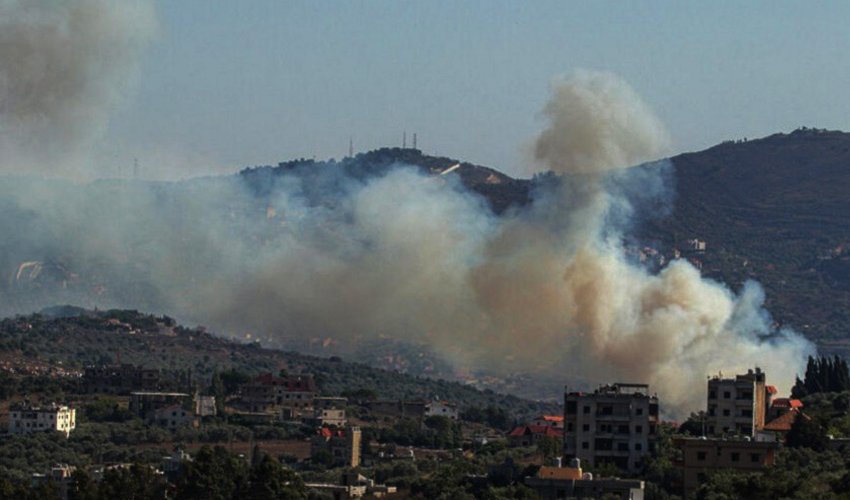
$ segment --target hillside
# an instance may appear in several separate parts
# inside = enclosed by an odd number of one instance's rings
[[[685,239],[696,238],[706,241],[706,252],[696,257],[703,263],[703,274],[737,287],[747,279],[758,280],[766,288],[768,308],[778,322],[794,327],[829,349],[838,348],[850,334],[850,256],[847,245],[850,240],[850,199],[846,196],[850,185],[850,133],[801,129],[789,134],[776,134],[762,139],[724,143],[701,152],[684,154],[674,157],[676,194],[675,207],[671,215],[645,228],[644,236],[658,239],[666,246],[683,248]]]
[[[498,406],[517,416],[530,416],[538,413],[557,411],[557,405],[530,401],[489,391],[482,391],[458,383],[383,370],[364,364],[347,362],[337,357],[323,358],[264,348],[256,343],[238,343],[204,331],[179,326],[171,318],[154,316],[131,311],[118,310],[95,312],[70,308],[55,316],[37,314],[4,319],[0,323],[0,369],[9,373],[35,375],[52,374],[62,376],[91,364],[120,362],[184,373],[191,371],[194,380],[205,387],[214,373],[234,369],[251,374],[286,370],[290,373],[313,373],[323,394],[332,395],[363,390],[373,392],[380,398],[399,399],[439,398],[457,402],[463,408],[477,406]]]

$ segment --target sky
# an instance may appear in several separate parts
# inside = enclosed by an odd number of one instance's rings
[[[541,112],[554,82],[580,68],[613,72],[629,83],[669,128],[674,153],[701,150],[724,140],[759,137],[804,126],[850,130],[850,67],[848,63],[850,2],[644,2],[366,1],[184,0],[156,2],[159,32],[142,56],[137,77],[107,126],[95,160],[103,176],[131,168],[135,157],[142,177],[180,178],[205,173],[220,173],[302,157],[322,159],[346,157],[351,137],[356,152],[400,144],[406,130],[409,145],[414,132],[423,152],[495,167],[511,175],[524,175],[532,139],[545,125]]]

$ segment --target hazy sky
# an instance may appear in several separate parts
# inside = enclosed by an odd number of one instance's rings
[[[805,125],[850,130],[850,29],[850,2],[645,2],[355,1],[230,1],[184,0],[157,2],[161,33],[144,55],[139,78],[111,122],[98,158],[102,170],[128,166],[138,156],[142,171],[177,177],[204,171],[225,171],[298,157],[339,158],[347,154],[349,135],[358,151],[401,143],[403,131],[418,133],[419,147],[429,154],[450,156],[518,173],[531,138],[543,127],[540,113],[554,78],[580,68],[612,71],[631,84],[670,129],[675,152],[698,150],[729,138],[756,137]]]

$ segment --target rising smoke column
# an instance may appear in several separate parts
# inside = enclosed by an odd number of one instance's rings
[[[627,186],[632,193],[647,190],[664,197],[665,164],[631,169],[631,164],[660,156],[669,143],[668,136],[651,111],[623,81],[611,74],[582,72],[558,84],[545,110],[549,125],[536,140],[535,158],[560,175],[561,187],[538,198],[530,211],[506,222],[499,237],[489,244],[489,260],[473,271],[473,282],[494,325],[506,325],[495,345],[517,346],[513,356],[527,366],[535,363],[578,374],[600,382],[629,381],[650,383],[659,393],[671,415],[683,415],[687,409],[700,409],[705,376],[720,371],[734,373],[759,364],[785,390],[791,385],[791,374],[799,371],[812,346],[792,331],[772,331],[770,319],[763,307],[764,295],[757,283],[748,283],[737,296],[721,284],[704,279],[687,261],[677,260],[656,275],[626,259],[618,224],[632,205],[613,185]]]
[[[75,175],[85,168],[92,145],[103,133],[110,113],[121,98],[137,67],[140,53],[157,30],[153,4],[145,0],[112,1],[106,0],[46,1],[0,0],[0,159],[0,171],[47,173],[53,175]]]
[[[268,195],[259,196],[237,176],[178,183],[98,182],[84,185],[17,179],[0,183],[0,229],[13,237],[0,248],[5,281],[22,261],[53,262],[70,271],[53,290],[34,283],[44,306],[51,300],[88,306],[138,308],[172,315],[181,320],[205,324],[221,332],[282,339],[334,338],[348,345],[385,336],[428,343],[459,366],[502,373],[522,371],[544,374],[564,383],[628,381],[652,383],[670,415],[680,415],[703,406],[704,376],[721,370],[730,374],[759,364],[776,384],[787,388],[811,346],[794,333],[772,331],[759,286],[751,283],[738,293],[705,279],[687,262],[677,261],[655,274],[627,260],[621,239],[641,207],[670,200],[669,162],[629,167],[665,155],[670,141],[659,121],[626,83],[607,73],[582,72],[557,84],[544,114],[549,123],[534,145],[536,166],[555,173],[538,181],[532,204],[495,217],[481,197],[466,190],[454,175],[434,178],[401,164],[379,175],[357,176],[339,166],[283,173],[269,180]],[[69,89],[54,90],[29,70],[25,79],[40,88],[29,105],[11,105],[10,96],[28,97],[25,84],[10,85],[4,72],[2,125],[17,139],[4,145],[31,159],[37,155],[25,139],[32,134],[72,149],[96,136],[106,111],[93,96],[101,87],[86,58],[78,55],[82,68],[62,72],[80,76]],[[0,35],[4,62],[19,44],[26,52],[50,60],[76,37],[54,34],[44,25],[73,25],[71,10],[112,3],[88,2],[32,7],[17,3],[0,4],[22,15],[33,9],[32,21],[7,23],[19,36]],[[0,305],[14,304],[18,291],[31,285],[9,278],[9,297],[0,297]],[[43,29],[51,43],[39,44],[29,33]],[[135,53],[136,43],[117,43],[117,53]],[[120,10],[90,15],[121,20]]]

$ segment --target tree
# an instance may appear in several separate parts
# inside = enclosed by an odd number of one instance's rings
[[[136,500],[157,500],[165,497],[166,484],[163,478],[157,474],[153,468],[147,465],[134,464],[128,468],[115,468],[107,470],[98,488],[98,494],[100,498]]]
[[[810,448],[816,451],[822,451],[828,448],[829,444],[829,439],[824,429],[816,422],[800,414],[793,423],[790,430],[787,435],[787,443],[789,447],[799,447]]]
[[[238,491],[244,491],[248,480],[248,470],[246,464],[235,457],[222,447],[218,446],[212,448],[205,446],[198,451],[193,460],[184,463],[183,471],[177,481],[177,497],[188,499],[230,500]]]
[[[263,454],[263,456],[251,470],[248,486],[243,497],[258,500],[293,499],[300,499],[307,498],[307,489],[300,477],[292,470],[282,465],[276,460],[267,454]]]

